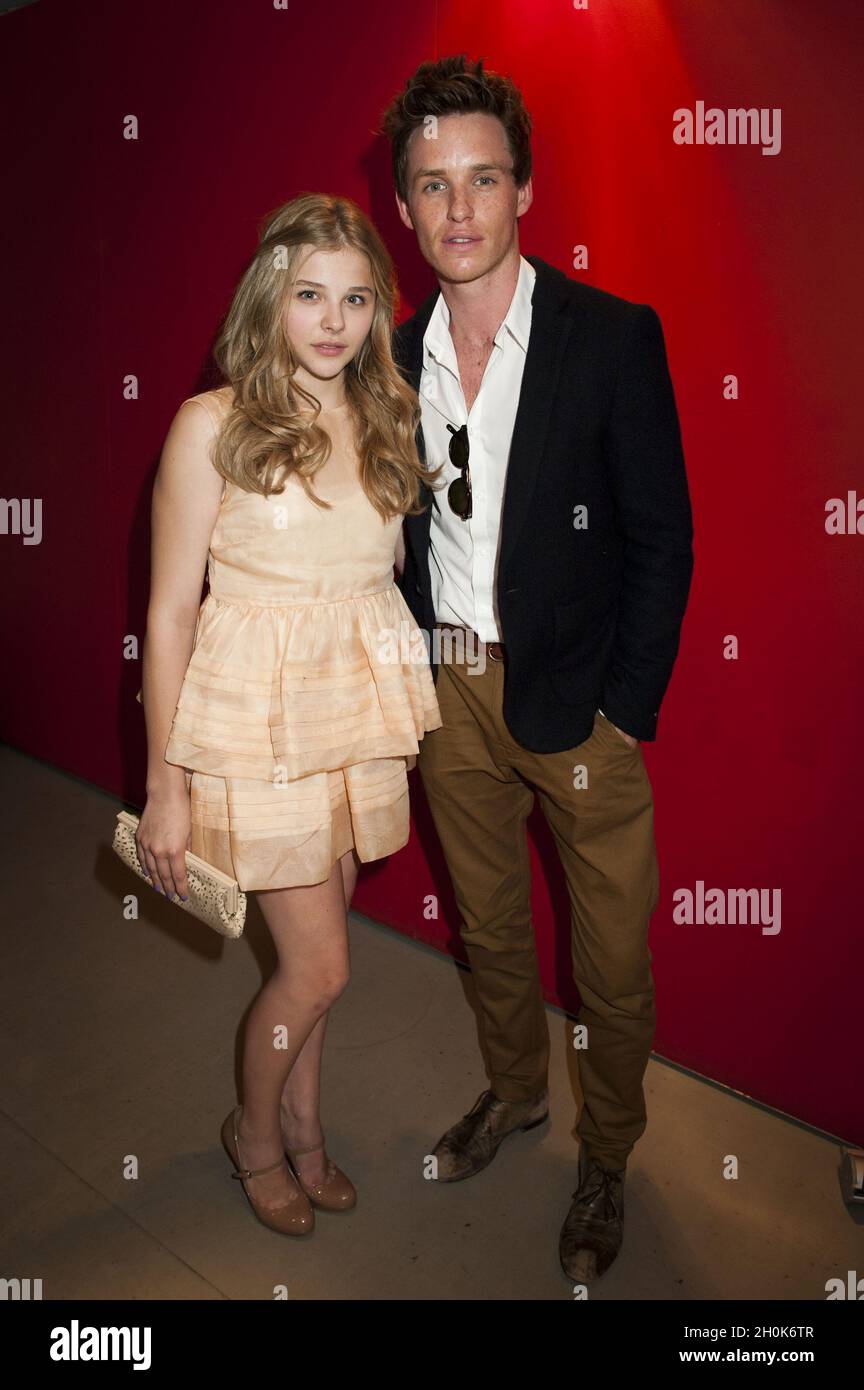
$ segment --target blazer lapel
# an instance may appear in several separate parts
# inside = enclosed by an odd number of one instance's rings
[[[502,512],[499,572],[503,573],[521,533],[535,486],[552,418],[551,406],[557,387],[563,355],[570,334],[572,319],[568,312],[567,276],[537,257],[526,256],[537,272],[532,301],[532,321],[510,451]]]

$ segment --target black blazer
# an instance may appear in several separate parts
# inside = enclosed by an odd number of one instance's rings
[[[525,257],[536,270],[531,329],[506,478],[496,584],[501,639],[506,645],[503,717],[515,741],[534,752],[557,752],[587,740],[598,706],[622,730],[642,740],[654,740],[660,707],[675,662],[693,567],[692,520],[677,412],[660,321],[655,311],[570,278],[538,257]],[[406,561],[398,585],[418,625],[430,636],[435,627],[429,564],[430,509],[405,519]],[[419,391],[423,337],[439,293],[437,289],[394,334],[393,355],[405,378]],[[423,483],[421,502],[448,507],[440,478],[435,494]],[[574,527],[575,507],[588,507],[585,530]],[[416,436],[422,462],[426,462],[421,425]],[[435,683],[439,667],[430,652]]]

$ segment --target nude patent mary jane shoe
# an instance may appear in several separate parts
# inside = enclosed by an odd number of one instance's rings
[[[227,1116],[221,1130],[222,1143],[236,1168],[231,1177],[240,1179],[245,1193],[256,1216],[265,1226],[287,1235],[306,1235],[314,1229],[314,1213],[307,1196],[298,1186],[296,1176],[284,1156],[271,1165],[254,1170],[244,1168],[239,1152],[237,1123],[242,1107],[237,1105]],[[281,1166],[285,1167],[288,1182],[294,1194],[286,1205],[271,1208],[255,1198],[247,1187],[247,1181],[259,1175],[276,1170]]]
[[[327,1176],[322,1184],[306,1183],[300,1175],[295,1161],[298,1156],[316,1151],[324,1148],[324,1141],[309,1148],[291,1149],[286,1146],[286,1152],[291,1162],[291,1166],[295,1176],[303,1191],[313,1205],[327,1211],[336,1212],[348,1211],[355,1206],[357,1197],[356,1191],[350,1179],[328,1158]]]

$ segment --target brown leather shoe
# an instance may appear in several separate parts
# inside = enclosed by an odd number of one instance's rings
[[[298,1156],[324,1149],[324,1141],[322,1143],[305,1148],[293,1149],[286,1147],[285,1151],[291,1161],[291,1168],[298,1183],[312,1204],[326,1211],[337,1212],[350,1210],[356,1205],[357,1197],[356,1190],[350,1179],[328,1157],[327,1174],[324,1182],[320,1184],[307,1183],[302,1177],[295,1161]]]
[[[576,1282],[586,1284],[605,1273],[618,1255],[623,1239],[623,1189],[625,1169],[605,1169],[585,1151],[584,1144],[580,1144],[578,1187],[560,1234],[559,1255],[563,1271]]]
[[[517,1101],[500,1100],[491,1090],[485,1090],[470,1111],[444,1134],[432,1151],[437,1163],[437,1180],[445,1182],[458,1181],[478,1173],[492,1161],[503,1139],[518,1129],[528,1130],[542,1123],[548,1117],[548,1092],[544,1090],[538,1097]]]
[[[222,1144],[236,1168],[230,1177],[240,1179],[244,1191],[255,1215],[263,1224],[283,1234],[297,1236],[309,1234],[314,1228],[314,1213],[307,1196],[300,1188],[287,1160],[284,1155],[273,1164],[253,1170],[243,1167],[239,1150],[237,1126],[242,1107],[238,1105],[231,1110],[223,1123],[221,1131]],[[256,1199],[247,1185],[249,1181],[262,1174],[275,1170],[284,1165],[289,1185],[293,1190],[292,1198],[283,1206],[271,1207]]]

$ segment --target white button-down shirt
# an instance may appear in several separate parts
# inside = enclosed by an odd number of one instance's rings
[[[522,256],[514,296],[495,338],[478,393],[469,413],[466,408],[455,350],[449,330],[450,314],[443,295],[439,295],[424,336],[420,388],[421,420],[428,467],[446,463],[435,494],[438,506],[431,509],[429,563],[435,620],[472,628],[484,642],[501,641],[496,586],[502,512],[507,468],[532,320],[532,296],[537,272]],[[469,465],[472,493],[472,517],[464,522],[452,511],[446,497],[446,486],[462,474],[449,459],[450,424],[457,428],[467,423],[470,450]]]
[[[496,334],[476,399],[468,413],[459,375],[458,362],[449,329],[450,311],[440,294],[423,338],[423,367],[419,389],[424,445],[429,468],[446,463],[434,495],[438,505],[431,508],[429,561],[435,620],[472,628],[484,642],[502,641],[495,593],[505,481],[530,332],[535,269],[520,256],[520,270],[510,307]],[[445,491],[451,481],[465,475],[449,460],[450,424],[457,428],[467,423],[470,453],[469,470],[472,493],[472,518],[464,522],[450,508]]]

